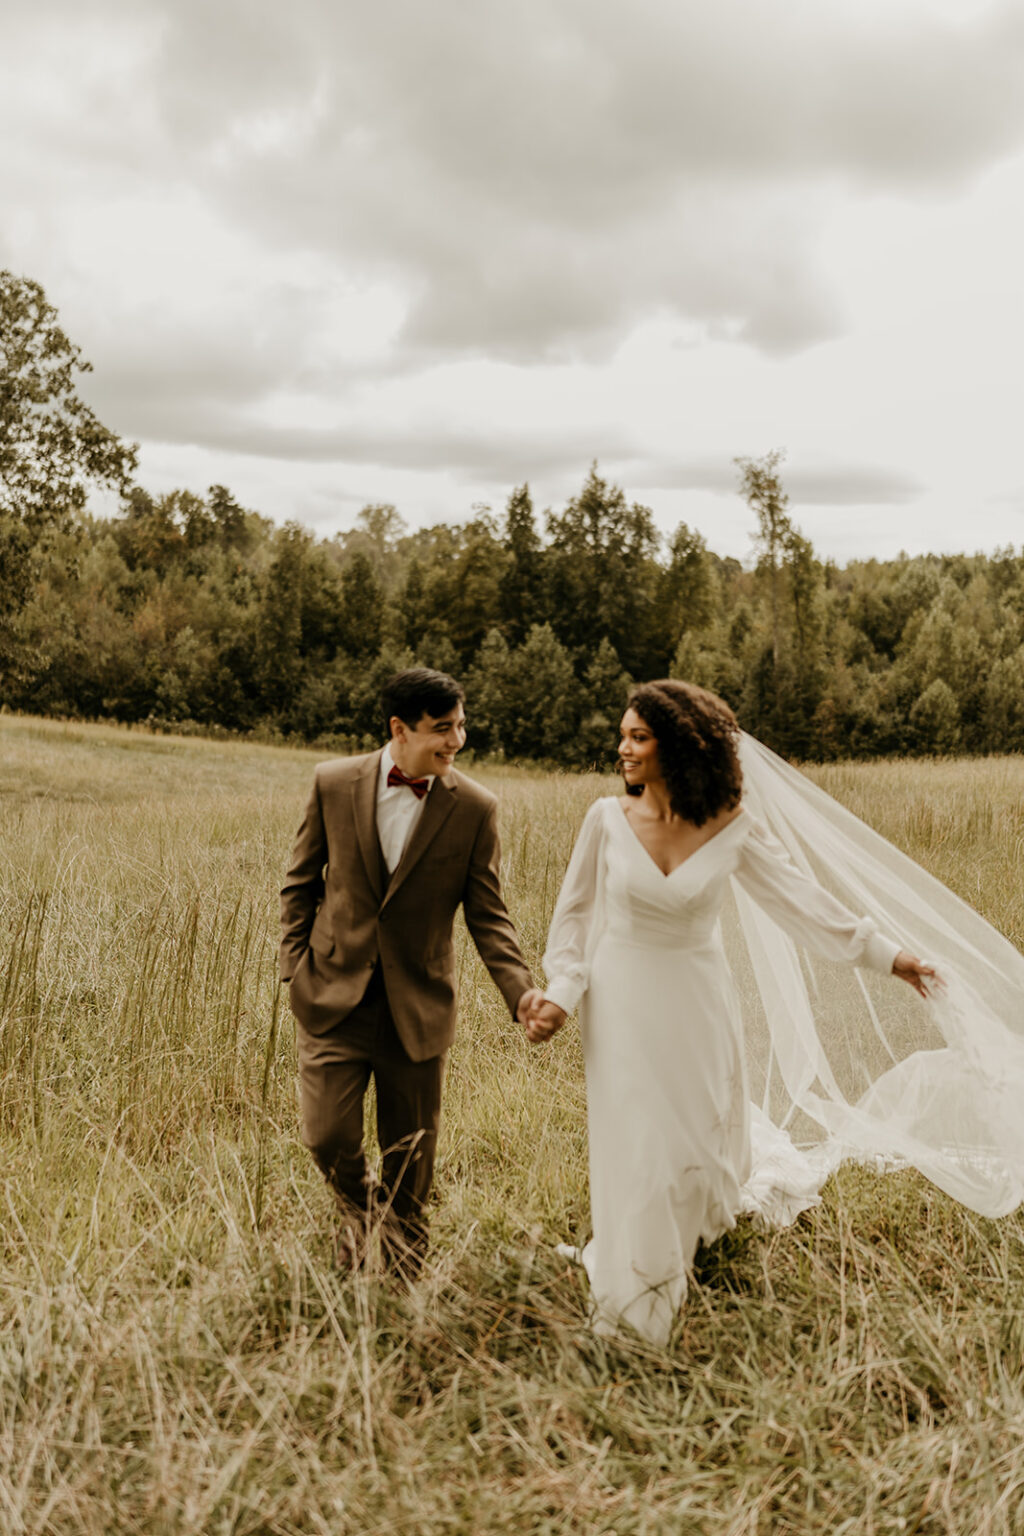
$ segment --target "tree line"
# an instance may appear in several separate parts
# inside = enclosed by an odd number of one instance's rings
[[[514,488],[500,513],[480,507],[469,521],[410,530],[393,505],[367,505],[351,530],[322,539],[294,522],[281,527],[237,503],[227,488],[153,496],[134,482],[135,452],[99,424],[74,393],[74,371],[85,367],[37,285],[0,272],[0,703],[9,708],[67,717],[151,722],[156,727],[318,742],[329,750],[356,750],[379,739],[377,701],[384,676],[404,665],[425,664],[452,672],[466,683],[470,746],[478,752],[581,766],[609,763],[629,681],[666,675],[690,678],[725,696],[746,728],[788,756],[804,759],[1024,749],[1024,551],[836,563],[820,560],[789,514],[780,453],[737,461],[737,489],[752,510],[753,563],[720,557],[685,523],[663,539],[650,511],[592,469],[565,508],[537,513],[527,484]],[[114,487],[122,499],[111,516],[90,515],[85,498],[90,482]]]

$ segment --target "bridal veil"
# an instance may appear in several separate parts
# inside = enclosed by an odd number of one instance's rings
[[[848,1157],[911,1164],[960,1202],[986,1216],[1004,1215],[1024,1201],[1024,956],[957,896],[754,738],[740,734],[745,804],[781,842],[794,862],[853,911],[870,915],[882,930],[937,968],[937,982],[927,1003],[890,978],[821,960],[798,947],[734,881],[733,901],[723,918],[723,938],[740,994],[751,1096],[772,1122],[806,1150],[822,1173]]]

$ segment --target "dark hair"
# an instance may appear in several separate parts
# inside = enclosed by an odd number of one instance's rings
[[[447,674],[428,668],[418,667],[404,670],[391,676],[383,686],[381,701],[386,736],[390,734],[390,721],[395,715],[413,730],[425,714],[438,719],[465,699],[462,686]]]
[[[731,708],[718,696],[694,684],[672,679],[663,679],[634,686],[627,704],[639,714],[656,738],[660,769],[667,785],[672,811],[699,827],[724,810],[736,808],[742,795],[742,773],[735,743],[740,729]]]

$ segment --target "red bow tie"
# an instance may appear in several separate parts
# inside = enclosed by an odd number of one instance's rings
[[[412,778],[406,775],[396,764],[390,768],[387,779],[388,786],[401,785],[408,786],[413,792],[417,799],[421,799],[427,794],[430,787],[430,781],[426,778]]]

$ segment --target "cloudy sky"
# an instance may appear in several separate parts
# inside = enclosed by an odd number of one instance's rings
[[[684,518],[720,553],[748,555],[750,515],[737,495],[734,458],[784,448],[793,515],[820,554],[843,558],[1024,543],[1024,464],[1018,444],[1024,399],[1024,4],[1016,0],[295,0],[10,0],[0,55],[0,265],[39,280],[94,367],[86,392],[107,425],[141,444],[141,479],[152,491],[226,483],[247,506],[330,533],[348,527],[366,501],[393,501],[409,524],[466,518],[481,501],[500,511],[513,485],[528,480],[539,508],[564,505],[594,461],[668,531]]]

